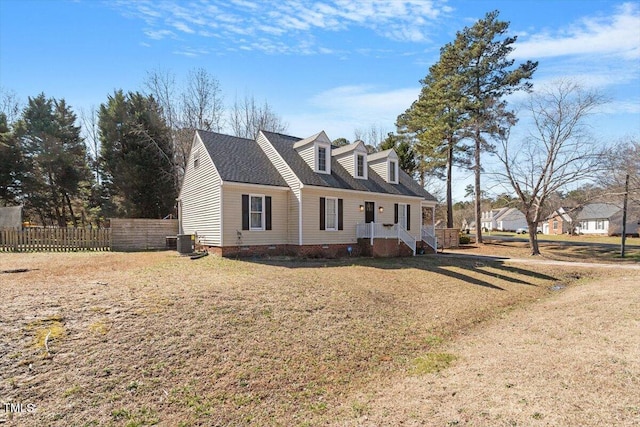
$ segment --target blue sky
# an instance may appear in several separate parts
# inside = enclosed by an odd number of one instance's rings
[[[456,32],[497,8],[501,19],[510,21],[510,32],[519,36],[513,56],[518,61],[537,60],[540,64],[533,81],[538,88],[562,76],[600,90],[612,100],[592,118],[594,134],[606,142],[629,136],[640,136],[640,2],[593,0],[517,0],[493,1],[473,0],[425,1],[288,0],[276,1],[233,0],[71,1],[0,0],[0,85],[4,91],[14,91],[22,101],[43,91],[49,97],[64,98],[77,111],[101,104],[114,89],[142,90],[147,71],[158,69],[170,71],[181,81],[190,69],[202,66],[219,80],[227,105],[237,96],[253,95],[258,101],[267,101],[289,126],[287,133],[304,138],[324,129],[332,140],[341,136],[353,140],[355,129],[395,130],[394,121],[420,94],[419,80],[427,74],[429,66],[437,60],[440,47],[454,38]]]

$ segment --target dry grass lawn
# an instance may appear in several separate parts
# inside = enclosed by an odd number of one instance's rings
[[[29,271],[0,273],[1,309],[0,316],[0,424],[25,426],[262,425],[395,425],[399,423],[431,423],[430,404],[439,405],[443,415],[434,424],[472,420],[476,423],[514,419],[528,425],[531,420],[561,420],[537,406],[518,406],[525,415],[499,419],[507,402],[485,395],[475,378],[497,378],[492,371],[507,373],[514,365],[550,366],[552,360],[538,360],[538,349],[559,348],[555,356],[582,357],[582,353],[571,355],[572,342],[546,338],[540,322],[523,356],[498,365],[490,355],[503,353],[499,342],[484,341],[481,334],[493,330],[523,334],[523,330],[499,325],[501,320],[528,316],[525,307],[540,307],[587,285],[575,286],[599,275],[597,270],[435,257],[384,260],[354,259],[331,261],[278,260],[264,261],[240,261],[207,257],[193,261],[171,252],[126,254],[114,253],[0,254],[0,271],[25,269]],[[626,381],[630,391],[639,393],[637,365],[615,352],[620,369],[610,382]],[[513,380],[513,392],[529,386],[534,391],[521,397],[533,405],[541,378],[525,383]],[[2,412],[5,403],[35,404],[35,411],[19,413]],[[453,387],[445,382],[462,370],[474,380]],[[464,368],[477,349],[487,360],[487,366]],[[441,397],[455,391],[466,398],[462,410]],[[628,312],[627,325],[638,326],[637,298],[624,301],[635,306],[635,314]],[[612,342],[623,342],[624,327],[603,334]],[[638,296],[637,281],[629,281],[631,292]],[[611,363],[608,358],[598,375],[605,375]],[[580,375],[569,381],[588,383],[590,379]],[[625,420],[638,415],[630,404]],[[597,365],[580,371],[584,376],[596,371]],[[560,293],[552,289],[559,284],[570,287]],[[406,400],[399,388],[409,383]],[[432,397],[422,405],[423,392]],[[483,344],[494,352],[481,353]],[[570,382],[567,395],[577,388]],[[627,278],[630,274],[605,272]],[[570,331],[581,332],[577,322]],[[598,310],[598,296],[591,304]],[[594,403],[598,409],[608,402]]]

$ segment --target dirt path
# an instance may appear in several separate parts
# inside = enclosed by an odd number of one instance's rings
[[[424,425],[445,426],[452,425],[497,426],[595,426],[606,425],[627,426],[640,425],[640,276],[634,271],[629,271],[627,275],[578,285],[562,290],[555,296],[516,310],[479,327],[438,350],[454,354],[457,358],[453,365],[439,373],[404,377],[391,389],[379,391],[367,397],[367,413],[355,420],[339,425],[359,425],[366,426],[399,425],[411,426]]]

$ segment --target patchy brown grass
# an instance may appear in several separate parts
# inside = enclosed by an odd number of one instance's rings
[[[125,254],[117,253],[11,254],[0,256],[0,270],[29,269],[23,273],[0,274],[3,305],[0,314],[0,403],[36,404],[35,412],[12,415],[0,412],[0,421],[28,426],[107,425],[119,426],[166,425],[315,425],[338,420],[359,420],[371,411],[369,393],[389,387],[400,378],[444,370],[449,363],[456,367],[459,351],[447,352],[440,348],[487,320],[502,316],[512,309],[549,296],[553,285],[568,285],[578,278],[597,274],[590,270],[576,270],[563,267],[510,265],[501,262],[431,257],[383,260],[357,259],[330,261],[271,260],[250,262],[207,257],[193,262],[170,252]],[[43,354],[39,330],[52,330],[55,325],[60,334],[48,340],[49,355]]]

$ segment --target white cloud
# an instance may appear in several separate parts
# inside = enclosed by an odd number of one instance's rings
[[[521,58],[534,59],[575,55],[607,55],[630,59],[640,58],[640,9],[637,4],[626,3],[617,8],[616,13],[609,17],[585,18],[567,29],[553,33],[532,34],[528,40],[519,39],[514,50],[514,57]]]
[[[143,20],[148,28],[145,34],[154,39],[160,39],[169,35],[172,30],[201,37],[210,34],[199,27],[215,28],[220,37],[224,37],[228,42],[242,48],[236,39],[237,34],[250,35],[263,38],[268,37],[275,44],[299,39],[304,36],[312,36],[315,31],[342,31],[355,28],[362,28],[389,39],[406,42],[423,42],[428,40],[428,30],[435,28],[429,25],[441,16],[450,12],[450,8],[442,3],[423,0],[290,0],[275,2],[259,2],[244,0],[201,2],[193,2],[184,7],[178,0],[139,0],[134,2],[118,1],[113,4],[122,14]],[[321,51],[316,46],[293,43],[286,52],[307,54]],[[324,47],[324,52],[332,48]],[[262,50],[271,53],[270,49]]]
[[[177,30],[182,32],[192,34],[196,32],[186,24],[183,22],[177,21],[172,23],[171,22],[171,26]]]

